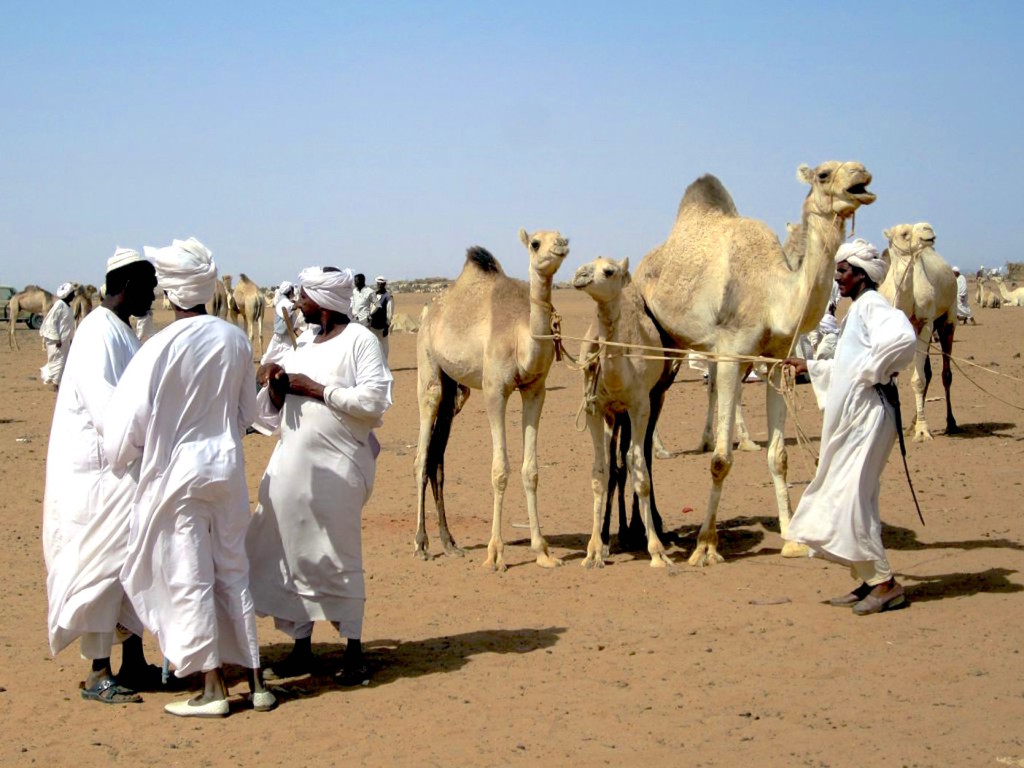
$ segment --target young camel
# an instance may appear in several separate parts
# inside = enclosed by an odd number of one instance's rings
[[[612,435],[616,415],[625,412],[630,420],[630,443],[626,455],[626,464],[645,528],[652,567],[665,567],[671,564],[654,526],[650,504],[651,484],[644,443],[652,413],[651,393],[666,376],[672,375],[672,361],[629,356],[630,348],[599,344],[604,341],[648,347],[662,346],[659,332],[645,311],[642,298],[631,282],[628,270],[628,258],[619,263],[604,257],[578,268],[572,282],[574,287],[584,291],[597,303],[595,317],[585,337],[591,340],[583,343],[580,360],[594,360],[584,373],[587,422],[593,444],[592,487],[594,498],[592,534],[582,566],[603,567],[608,551],[602,540],[602,527],[608,500],[608,467],[613,446]],[[636,355],[650,355],[649,351],[635,350]]]
[[[551,334],[551,285],[553,276],[569,252],[568,240],[556,231],[538,231],[531,235],[521,228],[519,235],[530,256],[529,284],[507,277],[496,259],[482,247],[469,248],[462,273],[448,291],[425,309],[417,339],[418,395],[420,426],[415,469],[418,487],[416,555],[428,559],[428,539],[425,528],[425,490],[429,478],[437,512],[442,544],[446,553],[461,555],[447,527],[443,497],[444,456],[452,421],[473,388],[483,390],[492,438],[493,522],[484,566],[504,572],[502,529],[502,507],[509,471],[505,418],[509,396],[518,389],[522,400],[523,459],[522,476],[531,530],[531,546],[539,566],[554,567],[561,561],[551,556],[540,529],[537,507],[537,432],[545,395],[545,381],[556,352],[553,341],[533,338]]]
[[[674,226],[666,242],[646,255],[636,271],[635,282],[660,329],[678,346],[721,355],[762,355],[777,358],[788,356],[795,336],[815,328],[830,298],[836,249],[845,238],[845,224],[859,206],[872,203],[876,196],[867,189],[872,175],[859,163],[829,161],[813,169],[801,165],[797,177],[811,187],[803,205],[801,224],[806,235],[805,255],[797,268],[790,265],[775,234],[763,223],[739,216],[729,193],[715,177],[706,175],[689,186],[681,202]],[[715,448],[710,467],[712,484],[705,518],[689,561],[691,565],[705,565],[723,561],[718,549],[716,518],[723,487],[733,462],[732,441],[741,377],[746,363],[727,359],[717,361],[718,419]],[[788,528],[791,508],[786,480],[787,459],[784,441],[786,406],[781,391],[781,369],[775,366],[766,387],[769,443],[767,454],[783,534]],[[788,557],[807,554],[788,541],[781,552]]]

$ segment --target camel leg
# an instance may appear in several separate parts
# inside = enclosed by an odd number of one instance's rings
[[[442,389],[440,369],[421,358],[418,367],[418,399],[420,423],[415,468],[417,483],[417,528],[414,553],[423,560],[429,560],[429,542],[425,527],[425,499],[427,480],[428,459],[431,437],[440,404]]]
[[[787,415],[787,405],[780,390],[782,385],[782,367],[775,367],[771,372],[766,387],[766,407],[769,438],[767,459],[769,472],[773,483],[779,517],[780,533],[784,536],[788,530],[792,514],[792,510],[787,484],[788,456],[785,444],[785,426]],[[783,557],[808,557],[809,551],[805,545],[792,542],[784,542],[781,552]]]
[[[717,551],[718,541],[716,518],[725,479],[728,475],[733,461],[732,438],[735,415],[735,403],[739,396],[740,378],[739,364],[731,362],[719,362],[717,366],[716,378],[718,387],[717,408],[718,423],[715,447],[710,466],[712,483],[706,516],[698,535],[697,544],[689,559],[690,565],[697,566],[712,565],[723,560]]]
[[[958,426],[952,412],[951,401],[951,394],[952,374],[950,361],[955,331],[955,323],[946,321],[939,329],[940,346],[942,351],[942,380],[945,392],[946,406],[946,434],[957,434],[963,432]]]
[[[531,532],[531,549],[537,554],[537,565],[549,568],[561,565],[561,560],[550,555],[547,543],[541,533],[537,508],[538,469],[537,458],[537,440],[540,418],[546,394],[545,382],[541,381],[530,389],[521,390],[523,413],[522,431],[523,435],[523,463],[521,473],[526,500]]]
[[[10,318],[9,323],[9,349],[13,350],[16,349],[20,350],[20,346],[17,341],[15,330],[16,322],[16,316],[18,310],[16,306],[12,309],[9,305]]]
[[[715,443],[714,423],[713,423],[717,402],[718,385],[717,378],[717,363],[708,360],[707,364],[708,372],[708,389],[707,393],[708,401],[705,424],[698,450],[699,454],[713,451]]]
[[[617,504],[618,513],[619,547],[623,548],[623,540],[628,524],[625,499],[626,461],[625,453],[629,422],[616,415],[611,424],[607,424],[608,434],[608,470],[607,493],[605,499],[604,519],[601,531],[602,547],[602,557],[608,557],[610,553],[610,525],[612,504]]]
[[[606,423],[602,415],[595,413],[587,413],[587,425],[592,441],[593,452],[592,475],[593,510],[592,533],[588,544],[586,556],[581,564],[586,568],[603,568],[604,558],[608,556],[607,548],[602,538],[602,514],[606,511],[608,498],[610,491],[609,475],[606,471],[610,458],[614,456],[614,427]]]
[[[735,431],[737,439],[736,450],[747,452],[754,452],[762,450],[760,446],[752,440],[743,416],[742,399],[736,404],[736,424]]]
[[[917,346],[915,357],[915,366],[911,381],[915,396],[916,405],[913,441],[918,442],[931,440],[932,436],[928,428],[924,410],[930,370],[926,373],[926,363],[928,363],[928,352],[931,334],[931,324],[926,323],[918,333]]]
[[[506,571],[507,567],[503,559],[502,522],[503,501],[509,473],[505,419],[508,399],[510,392],[505,390],[499,385],[491,384],[485,380],[484,387],[486,406],[492,439],[492,461],[491,476],[493,495],[492,531],[487,550],[487,556],[483,565],[495,571]],[[533,529],[535,510],[531,510],[531,535]],[[524,403],[524,426],[526,417]]]
[[[638,406],[630,410],[630,418],[632,429],[630,448],[627,458],[627,464],[632,482],[632,489],[639,501],[640,511],[646,531],[648,551],[651,557],[650,567],[662,568],[670,566],[671,562],[667,556],[664,547],[655,530],[650,505],[650,478],[644,448],[644,442],[647,434],[650,411],[649,403],[646,398],[641,398]]]
[[[441,541],[446,555],[463,556],[465,552],[456,545],[447,524],[443,492],[444,480],[444,458],[455,413],[455,402],[459,387],[453,379],[441,372],[441,397],[427,451],[427,472],[437,513]]]

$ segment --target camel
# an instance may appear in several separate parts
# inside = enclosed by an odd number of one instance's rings
[[[243,319],[250,342],[255,352],[257,334],[259,339],[260,355],[264,353],[263,334],[263,315],[265,303],[261,289],[242,272],[237,283],[230,294],[233,300],[229,302],[229,312],[232,322],[236,322],[239,316]],[[230,276],[225,276],[225,289],[230,285]]]
[[[719,180],[708,174],[689,185],[679,206],[676,221],[668,239],[645,256],[633,278],[657,324],[678,346],[721,356],[740,355],[789,356],[797,336],[816,327],[829,301],[835,266],[834,256],[845,235],[846,222],[860,206],[874,202],[876,196],[867,189],[872,176],[860,163],[828,161],[813,169],[803,165],[798,170],[798,179],[810,185],[802,210],[801,224],[806,235],[806,251],[798,269],[790,268],[777,236],[762,222],[739,216],[731,197]],[[711,485],[706,515],[689,561],[695,567],[720,562],[716,518],[725,479],[733,463],[732,442],[741,377],[746,362],[719,358],[715,377],[718,390],[716,442],[710,465]],[[791,509],[786,481],[787,461],[784,437],[786,406],[781,391],[782,366],[771,368],[766,389],[769,441],[767,459],[777,502],[781,533],[788,531]],[[806,556],[806,548],[788,541],[781,552],[785,556]]]
[[[206,305],[207,314],[218,317],[222,319],[226,319],[228,315],[228,291],[223,280],[216,280],[214,287],[214,295]]]
[[[976,302],[979,307],[990,308],[1000,308],[1003,303],[999,287],[994,281],[978,277],[976,280]]]
[[[85,317],[94,307],[99,301],[99,292],[94,285],[89,285],[85,286],[78,286],[71,301],[71,306],[75,319],[75,325],[78,326]]]
[[[664,390],[654,405],[650,394],[665,377],[674,376],[673,360],[628,357],[629,347],[606,346],[598,342],[633,343],[641,347],[661,346],[661,339],[656,327],[645,311],[642,298],[629,279],[628,259],[618,262],[603,257],[578,268],[572,282],[574,287],[586,292],[597,304],[595,315],[581,349],[580,359],[591,361],[584,373],[587,422],[593,444],[592,487],[594,498],[592,535],[582,565],[589,568],[603,566],[609,550],[603,540],[602,527],[607,511],[609,490],[608,469],[614,446],[612,435],[617,414],[627,413],[630,424],[629,448],[626,452],[626,467],[644,524],[652,567],[666,567],[671,563],[656,532],[651,511],[651,483],[648,452],[644,444],[650,422],[656,421]]]
[[[1024,287],[1019,287],[1012,290],[1007,289],[1004,279],[998,276],[991,279],[997,288],[1002,301],[1002,305],[1007,306],[1024,306]]]
[[[21,312],[27,312],[33,314],[38,314],[45,317],[54,302],[55,298],[52,294],[36,285],[27,285],[25,289],[13,295],[9,301],[8,307],[9,325],[9,347],[20,349],[15,333],[15,327]]]
[[[950,392],[952,377],[949,357],[951,353],[956,323],[956,279],[949,264],[934,250],[935,234],[930,224],[922,222],[913,225],[901,223],[882,232],[890,244],[886,250],[891,266],[878,290],[889,302],[907,315],[918,337],[914,369],[911,380],[916,402],[915,417],[907,427],[907,432],[913,431],[913,441],[920,442],[933,439],[924,414],[925,399],[931,376],[931,366],[928,353],[933,330],[937,333],[942,353],[942,378],[946,399],[946,434],[959,432],[951,407]]]
[[[493,521],[484,566],[501,572],[506,569],[502,531],[502,509],[509,471],[505,420],[508,398],[518,389],[522,400],[523,463],[521,471],[531,530],[531,546],[541,567],[555,567],[561,562],[549,553],[547,543],[541,533],[537,508],[537,431],[545,397],[545,381],[556,352],[552,340],[533,338],[551,334],[551,286],[553,276],[569,252],[568,240],[556,231],[538,231],[531,235],[521,228],[519,235],[529,254],[529,284],[507,277],[497,260],[482,247],[469,248],[462,272],[446,293],[431,303],[423,314],[417,341],[418,394],[420,425],[415,468],[418,489],[415,553],[424,560],[429,557],[425,524],[425,489],[429,478],[437,512],[442,545],[447,554],[462,555],[448,530],[443,499],[444,455],[453,419],[472,389],[482,389],[492,436]]]

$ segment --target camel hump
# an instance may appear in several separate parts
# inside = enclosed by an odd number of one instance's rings
[[[466,260],[467,266],[472,265],[478,270],[486,274],[504,275],[503,269],[495,257],[488,251],[482,247],[478,246],[474,246],[467,249]]]
[[[738,211],[731,196],[719,179],[712,174],[705,174],[689,185],[686,190],[678,209],[677,218],[685,213],[697,213],[716,212],[729,216],[738,216]]]

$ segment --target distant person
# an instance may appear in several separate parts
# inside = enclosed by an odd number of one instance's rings
[[[275,292],[274,297],[274,316],[273,335],[261,360],[261,364],[280,361],[286,353],[295,348],[297,337],[295,326],[295,315],[296,311],[294,302],[295,286],[287,281],[283,281]]]
[[[259,503],[245,540],[252,569],[252,593],[258,613],[274,617],[275,626],[295,640],[291,655],[268,671],[279,678],[310,673],[313,661],[311,638],[314,621],[330,621],[347,643],[337,681],[343,685],[357,685],[369,679],[361,647],[365,594],[361,539],[361,513],[373,489],[378,444],[373,433],[391,403],[392,379],[379,344],[367,329],[347,318],[353,282],[350,271],[310,268],[302,271],[297,304],[310,326],[281,364],[262,365],[256,377],[264,387],[259,394],[259,425],[266,430],[280,429],[280,438],[260,485]]]
[[[813,356],[815,360],[830,360],[834,358],[839,337],[840,329],[834,314],[826,312],[819,324],[818,333]]]
[[[138,318],[136,322],[135,332],[137,337],[140,342],[144,342],[151,338],[155,332],[155,322],[152,308],[146,314]]]
[[[394,311],[394,303],[392,295],[387,289],[387,282],[384,276],[377,276],[376,281],[376,289],[372,298],[370,316],[370,327],[374,334],[379,340],[386,363],[389,355],[389,337]]]
[[[253,709],[271,710],[276,698],[264,688],[259,667],[259,648],[244,539],[251,518],[241,437],[254,418],[256,393],[252,369],[252,349],[241,328],[206,313],[205,305],[213,298],[217,269],[208,250],[194,238],[163,248],[145,248],[146,255],[154,261],[158,279],[172,305],[175,320],[142,347],[123,374],[106,413],[103,448],[115,476],[132,471],[138,475],[127,560],[120,577],[143,624],[152,632],[179,679],[203,672],[204,690],[193,699],[167,703],[164,711],[177,716],[219,717],[229,713],[222,665],[234,663],[247,669]]]
[[[366,327],[370,327],[370,318],[371,306],[374,294],[374,290],[365,284],[365,276],[361,273],[354,274],[354,286],[351,303],[351,308],[350,315],[351,319]]]
[[[954,265],[953,272],[956,277],[957,293],[957,318],[963,324],[967,324],[968,320],[972,324],[976,324],[973,314],[969,306],[968,291],[968,286],[966,277],[962,275],[958,267]]]
[[[78,287],[74,282],[64,282],[56,290],[54,303],[47,314],[39,330],[47,352],[47,362],[40,370],[40,375],[44,384],[51,384],[56,392],[59,387],[73,337],[75,333],[75,323],[74,314],[69,305]]]
[[[841,245],[836,253],[836,279],[842,296],[853,299],[832,360],[787,359],[797,373],[808,372],[819,404],[824,409],[819,464],[814,478],[802,496],[784,539],[807,545],[812,552],[850,566],[851,574],[863,583],[848,594],[829,600],[835,606],[851,606],[856,615],[865,615],[902,606],[906,600],[902,586],[896,582],[883,548],[878,501],[881,475],[898,434],[895,413],[899,401],[894,376],[913,362],[917,336],[903,312],[891,306],[876,290],[890,266],[872,245],[860,239]]]
[[[107,292],[99,308],[87,315],[79,326],[56,400],[47,455],[42,538],[47,574],[49,650],[55,655],[79,637],[81,655],[92,663],[81,693],[82,698],[112,704],[142,701],[137,691],[157,687],[160,669],[146,664],[141,638],[142,627],[125,595],[119,575],[127,557],[129,521],[135,482],[131,476],[113,477],[102,449],[103,417],[120,377],[140,345],[129,324],[131,317],[147,314],[153,301],[156,279],[153,265],[132,250],[119,248],[107,262]],[[109,662],[116,633],[123,641],[121,668],[115,680]]]

